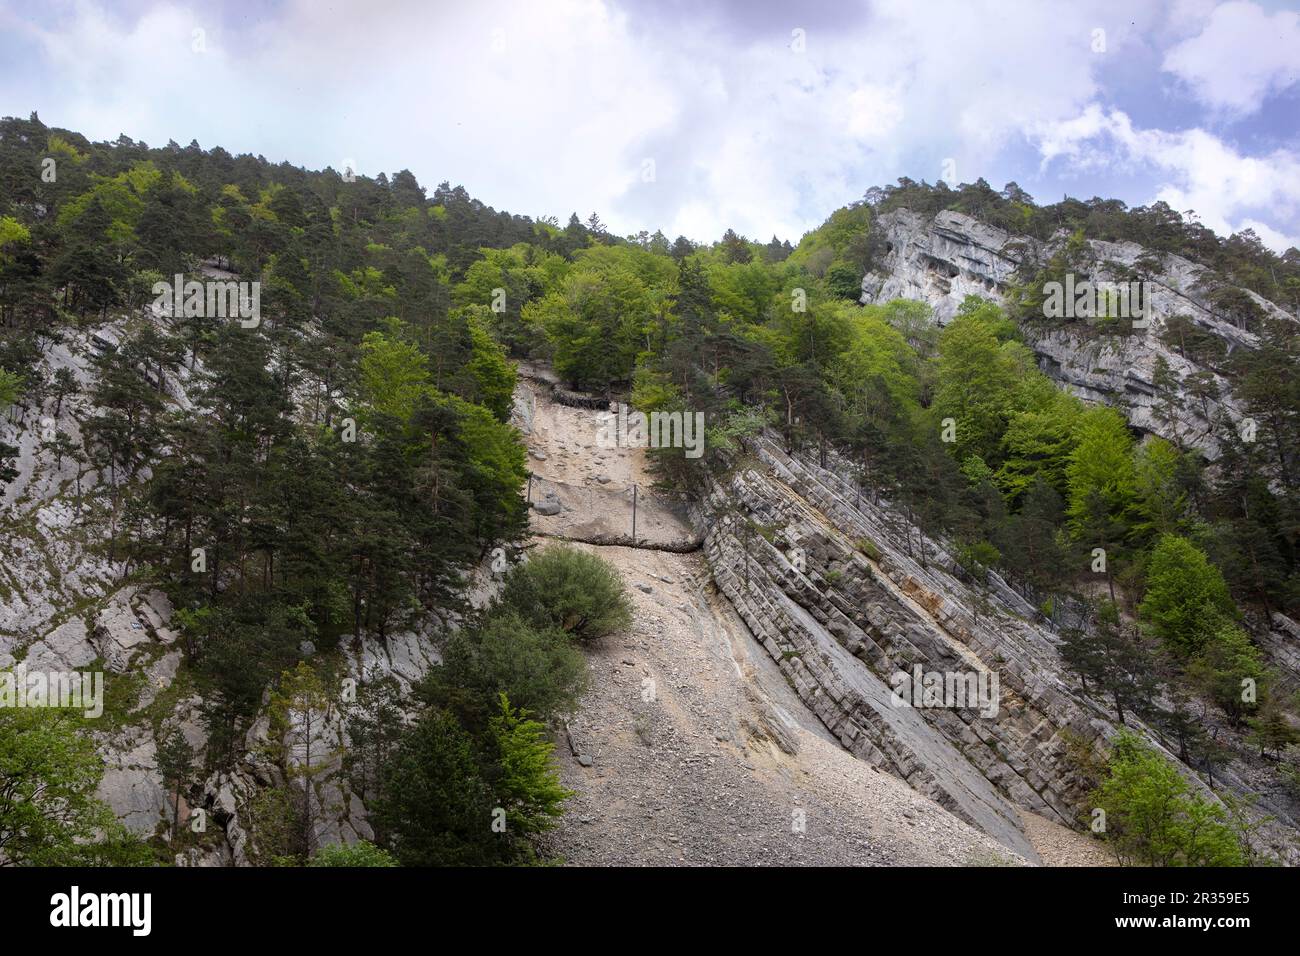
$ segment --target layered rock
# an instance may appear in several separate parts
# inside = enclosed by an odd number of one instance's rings
[[[875,503],[835,472],[786,454],[776,442],[765,438],[752,443],[753,463],[715,482],[695,517],[706,530],[704,549],[716,582],[804,702],[851,753],[905,779],[914,788],[1018,852],[1031,856],[1016,806],[1076,826],[1090,785],[1079,756],[1102,756],[1102,740],[1115,732],[1104,710],[1061,680],[1062,668],[1053,632],[1035,621],[1037,612],[993,574],[983,588],[968,583],[941,547],[905,525],[888,507]],[[899,706],[893,695],[897,674],[911,674],[919,664],[924,673],[996,674],[999,697],[995,714],[969,706]]]
[[[1214,282],[1207,270],[1175,254],[1158,256],[1160,273],[1147,276],[1146,327],[1127,335],[1102,334],[1082,320],[1027,326],[1022,329],[1044,372],[1084,399],[1107,402],[1126,411],[1133,427],[1198,447],[1212,460],[1220,453],[1215,430],[1242,417],[1225,378],[1188,360],[1160,340],[1171,316],[1182,315],[1223,341],[1227,350],[1256,347],[1258,337],[1215,310],[1207,295]],[[902,208],[883,215],[877,222],[886,246],[880,266],[863,277],[861,302],[878,304],[901,297],[928,303],[938,324],[949,323],[967,295],[975,295],[1002,303],[1022,261],[1041,262],[1051,257],[1070,238],[1063,231],[1047,242],[1012,234],[955,211],[942,211],[930,218]],[[1139,243],[1090,240],[1086,243],[1089,275],[1077,277],[1098,282],[1123,281],[1139,261],[1150,262],[1153,255]],[[1180,381],[1195,372],[1209,371],[1224,398],[1200,402],[1178,387],[1175,392],[1175,420],[1167,421],[1157,412],[1158,392],[1154,382],[1156,363],[1162,357]],[[1244,289],[1263,316],[1294,320],[1284,309]]]

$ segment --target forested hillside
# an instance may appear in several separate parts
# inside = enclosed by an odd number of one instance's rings
[[[900,185],[871,191],[798,241],[610,235],[597,217],[537,220],[496,211],[444,182],[430,193],[407,170],[370,179],[200,148],[91,141],[32,119],[0,121],[0,401],[11,427],[0,435],[0,474],[16,516],[35,456],[55,457],[80,539],[117,580],[166,594],[206,741],[193,753],[160,709],[155,726],[176,798],[239,761],[259,715],[280,731],[284,784],[256,808],[263,862],[309,859],[321,849],[312,829],[313,739],[302,763],[282,752],[302,713],[325,712],[350,643],[439,622],[442,660],[416,688],[414,722],[404,727],[405,690],[379,682],[364,688],[345,757],[379,845],[401,863],[516,862],[535,858],[530,837],[547,828],[567,793],[553,776],[544,726],[572,706],[586,681],[580,646],[627,624],[627,599],[599,562],[559,551],[521,566],[485,611],[468,602],[474,575],[500,547],[513,559],[528,533],[528,458],[512,424],[517,359],[547,362],[570,387],[649,411],[704,413],[705,456],[654,451],[660,484],[696,498],[767,429],[791,451],[850,462],[859,493],[890,504],[925,562],[922,534],[948,542],[970,581],[1005,580],[1062,636],[1066,666],[1125,716],[1151,722],[1187,766],[1211,774],[1226,757],[1197,717],[1198,700],[1276,765],[1276,787],[1297,786],[1295,680],[1257,645],[1276,615],[1300,617],[1300,380],[1296,380],[1300,253],[1273,256],[1251,234],[1221,238],[1163,206],[1137,209],[1098,199],[1037,206],[1017,187]],[[1197,295],[1257,341],[1241,348],[1197,327],[1089,328],[1092,338],[1159,335],[1215,372],[1212,380],[1169,383],[1166,401],[1226,382],[1241,417],[1217,421],[1213,463],[1196,443],[1141,433],[1118,408],[1081,400],[1042,372],[1025,334],[1053,321],[1042,317],[1042,284],[1079,267],[1068,255],[1024,263],[1002,304],[972,295],[943,327],[921,301],[861,305],[862,280],[885,256],[878,218],[900,207],[927,215],[952,209],[1025,237],[1137,241],[1151,252],[1144,275],[1159,275],[1162,255],[1181,255],[1218,277]],[[261,282],[258,323],[158,313],[154,286],[177,275]],[[36,633],[6,619],[0,663],[17,662]],[[74,341],[90,341],[95,355],[85,377],[50,357]],[[519,839],[503,845],[473,822],[504,805]],[[32,842],[29,860],[58,859],[81,825]],[[588,593],[593,606],[577,616],[547,608],[567,586]],[[154,833],[151,850],[168,860],[188,836]],[[16,574],[0,571],[0,602],[25,586]],[[1116,759],[1139,765],[1149,753],[1119,748]],[[1212,862],[1243,862],[1235,850],[1218,848]],[[1246,289],[1293,315],[1265,312]]]

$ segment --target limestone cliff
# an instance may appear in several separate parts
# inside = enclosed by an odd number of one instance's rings
[[[1197,327],[1221,339],[1228,351],[1256,346],[1258,338],[1215,310],[1209,299],[1214,277],[1204,268],[1174,254],[1158,256],[1159,270],[1148,277],[1147,327],[1129,335],[1096,335],[1084,322],[1026,326],[1023,331],[1044,372],[1083,398],[1123,407],[1134,427],[1174,439],[1200,447],[1211,461],[1218,456],[1219,444],[1213,432],[1216,420],[1236,421],[1242,417],[1225,378],[1188,360],[1159,339],[1172,315],[1187,315]],[[884,214],[877,224],[883,238],[884,258],[862,279],[862,303],[882,303],[899,297],[929,303],[939,325],[950,321],[967,295],[977,295],[1002,303],[1023,261],[1044,262],[1070,239],[1063,231],[1046,242],[1012,234],[955,211],[942,211],[929,218],[903,208]],[[1210,371],[1224,398],[1202,402],[1180,391],[1178,421],[1164,423],[1154,413],[1156,394],[1153,378],[1157,358],[1163,357],[1180,381],[1196,371]],[[1088,240],[1089,276],[1095,281],[1119,281],[1140,261],[1153,262],[1150,252],[1137,243]],[[1252,292],[1244,290],[1264,316],[1294,319],[1288,312]]]

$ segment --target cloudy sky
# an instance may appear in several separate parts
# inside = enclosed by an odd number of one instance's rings
[[[729,226],[755,238],[797,238],[868,188],[899,179],[1017,182],[1040,202],[1099,195],[1139,205],[1161,198],[1222,234],[1250,227],[1275,251],[1300,243],[1300,20],[1293,4],[1210,0],[1060,2],[747,0],[547,0],[436,2],[291,0],[217,3],[204,0],[0,0],[0,115],[29,115],[101,140],[125,134],[153,145],[192,141],[313,168],[351,163],[364,174],[408,168],[430,189],[445,178],[499,209],[536,216],[598,213],[620,235],[648,229],[712,240]]]

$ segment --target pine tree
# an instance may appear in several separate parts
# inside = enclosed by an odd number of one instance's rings
[[[489,729],[496,747],[498,770],[494,783],[495,792],[505,810],[508,830],[512,834],[527,836],[550,829],[563,814],[563,802],[574,794],[561,785],[558,770],[552,762],[553,745],[545,738],[542,724],[527,718],[527,711],[512,708],[506,694],[499,694],[499,713],[491,719]]]
[[[178,729],[174,729],[164,739],[157,749],[157,766],[162,780],[172,795],[173,815],[170,839],[175,842],[179,821],[179,804],[181,791],[188,780],[194,764],[194,753],[183,733]]]

